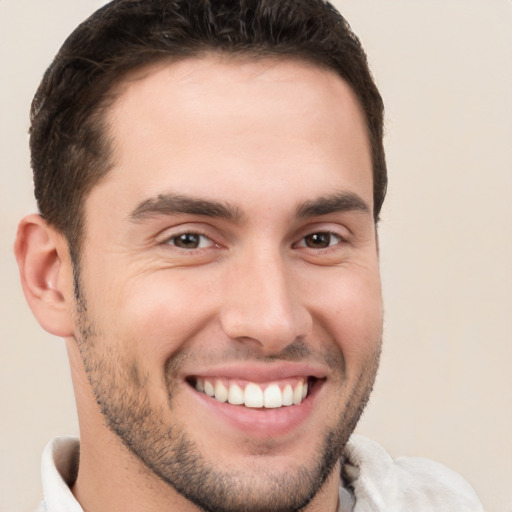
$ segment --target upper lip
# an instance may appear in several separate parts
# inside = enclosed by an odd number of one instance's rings
[[[208,367],[203,369],[199,368],[192,372],[183,375],[185,379],[192,377],[214,378],[237,379],[246,380],[257,383],[271,382],[289,378],[298,377],[324,379],[327,374],[324,368],[314,364],[306,363],[273,362],[265,363],[242,362],[234,362]]]

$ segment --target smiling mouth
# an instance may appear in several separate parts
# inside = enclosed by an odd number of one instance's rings
[[[265,384],[248,381],[215,378],[189,377],[186,382],[197,391],[210,397],[219,402],[242,406],[249,408],[262,408],[273,409],[301,404],[309,395],[318,379],[311,377],[301,377],[284,379],[278,382],[270,382]]]

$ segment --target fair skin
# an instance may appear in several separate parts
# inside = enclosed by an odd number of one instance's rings
[[[336,461],[370,393],[377,367],[381,341],[382,311],[376,233],[373,217],[372,164],[363,115],[350,88],[332,72],[295,60],[243,62],[211,56],[150,67],[124,83],[108,117],[114,152],[114,167],[86,198],[86,222],[80,269],[80,299],[77,305],[73,290],[72,265],[64,238],[38,216],[27,217],[20,225],[16,249],[25,291],[32,309],[45,329],[66,339],[78,407],[81,441],[80,468],[73,492],[86,512],[171,510],[197,512],[202,502],[217,503],[227,510],[294,510],[306,504],[306,511],[336,511],[340,468]],[[258,393],[269,398],[266,404],[258,403]],[[306,398],[297,389],[307,384]],[[234,402],[242,389],[243,404]],[[211,383],[216,397],[205,392]]]

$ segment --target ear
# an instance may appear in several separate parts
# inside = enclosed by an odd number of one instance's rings
[[[63,235],[58,232],[45,221],[40,215],[34,214],[26,217],[20,222],[14,247],[24,293],[30,308],[41,326],[50,333],[62,337],[68,337],[74,335],[73,315],[74,308],[73,295],[73,271],[67,243]]]

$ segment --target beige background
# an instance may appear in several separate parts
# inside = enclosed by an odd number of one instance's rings
[[[512,1],[506,0],[340,0],[336,3],[362,39],[387,105],[387,147],[391,185],[381,227],[382,267],[386,306],[385,347],[382,367],[373,399],[358,431],[377,439],[395,455],[415,455],[431,457],[462,473],[475,487],[489,512],[512,512],[512,180]],[[44,333],[34,321],[22,297],[11,249],[18,218],[33,210],[27,141],[28,109],[41,75],[69,31],[103,2],[90,0],[0,0],[0,260],[0,512],[29,512],[40,498],[39,459],[43,445],[54,435],[77,432],[72,394],[63,342]]]

